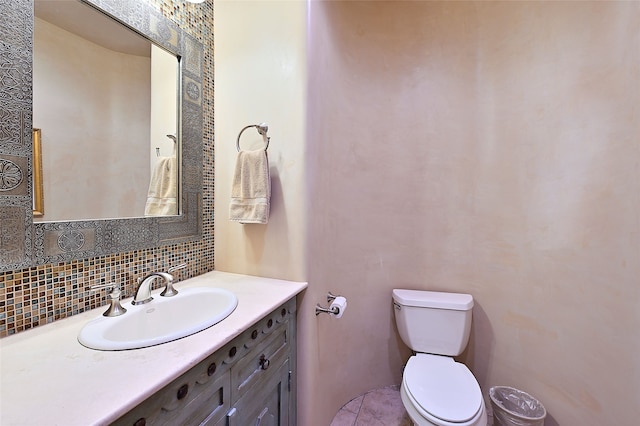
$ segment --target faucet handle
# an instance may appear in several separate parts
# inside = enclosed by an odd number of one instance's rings
[[[112,283],[108,283],[106,284],[97,285],[89,287],[92,290],[96,290],[106,288],[110,290],[107,294],[110,304],[109,308],[103,314],[103,316],[112,317],[121,315],[125,313],[126,309],[120,304],[120,300],[121,292],[118,284]]]
[[[166,297],[170,297],[174,296],[178,294],[178,292],[173,286],[173,275],[169,273],[165,273],[168,277],[168,279],[165,279],[165,287],[163,291],[162,291],[160,295]]]
[[[91,285],[90,290],[97,290],[106,288],[109,289],[114,288],[118,288],[119,290],[119,286],[117,284],[113,283],[104,283],[106,284],[101,284],[92,286]]]
[[[184,269],[189,265],[186,262],[175,266],[170,267],[167,271],[168,273],[172,273],[179,270]]]
[[[106,284],[101,284],[92,286],[91,285],[90,290],[97,290],[104,289],[111,290],[106,295],[112,298],[116,297],[119,299],[121,293],[119,285],[115,283],[104,283]]]
[[[177,295],[178,291],[173,287],[173,277],[172,273],[179,270],[187,268],[187,262],[171,267],[167,270],[167,274],[171,277],[171,280],[166,280],[166,284],[165,288],[161,294],[161,296],[169,297]]]

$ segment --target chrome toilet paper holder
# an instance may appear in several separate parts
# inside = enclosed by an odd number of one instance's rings
[[[333,314],[335,315],[339,314],[339,308],[335,307],[332,308],[334,309],[322,307],[319,303],[316,306],[315,315],[317,316],[321,313]],[[335,295],[330,292],[328,292],[327,297],[327,302],[330,303],[338,297],[340,296],[336,295]]]

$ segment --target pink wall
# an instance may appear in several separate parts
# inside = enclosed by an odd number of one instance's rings
[[[547,425],[632,425],[640,418],[640,332],[640,6],[639,2],[314,2],[309,3],[307,166],[308,180],[308,280],[310,285],[300,310],[300,371],[299,424],[327,425],[340,406],[365,390],[400,382],[402,364],[408,355],[395,330],[390,292],[395,287],[471,292],[475,298],[473,333],[468,351],[460,358],[471,367],[485,392],[495,384],[513,385],[537,396],[549,410]],[[314,303],[322,301],[328,289],[349,298],[349,309],[341,320],[312,316]]]

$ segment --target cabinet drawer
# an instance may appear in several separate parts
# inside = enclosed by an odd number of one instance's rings
[[[232,402],[238,399],[248,389],[255,386],[259,386],[264,376],[269,376],[273,368],[281,364],[284,359],[288,356],[289,349],[287,327],[281,327],[270,334],[269,338],[262,342],[254,348],[241,360],[231,369]]]
[[[230,372],[215,356],[210,356],[191,370],[178,378],[154,395],[116,421],[114,425],[142,426],[155,425],[199,425],[204,422],[211,424],[224,417],[230,405]]]

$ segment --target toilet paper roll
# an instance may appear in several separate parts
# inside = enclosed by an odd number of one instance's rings
[[[339,296],[334,299],[329,308],[331,312],[331,315],[336,318],[341,318],[345,310],[346,310],[347,304],[346,298],[342,296]]]

